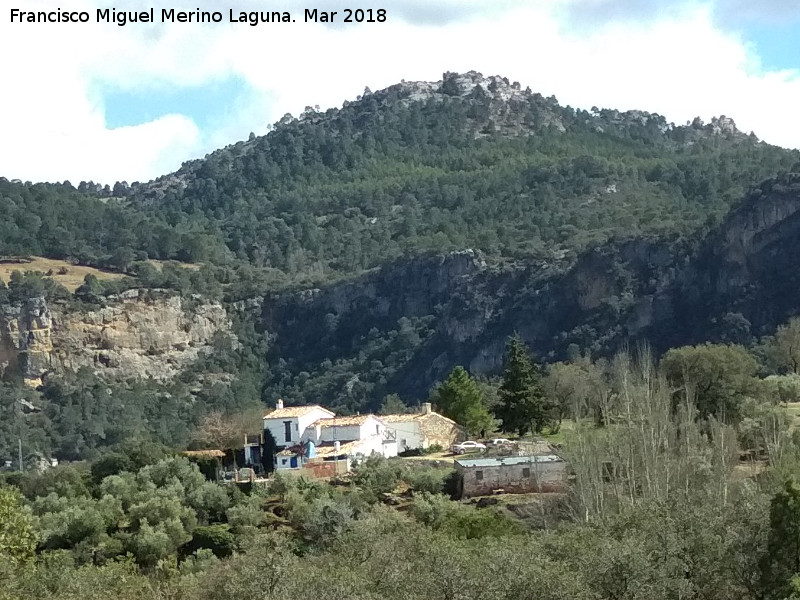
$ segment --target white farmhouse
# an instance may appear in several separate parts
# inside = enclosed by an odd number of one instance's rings
[[[315,445],[317,454],[324,454],[327,447],[333,447],[335,443],[347,444],[351,457],[358,456],[368,456],[375,453],[388,458],[397,455],[397,444],[393,434],[382,420],[373,414],[344,417],[336,417],[332,419],[321,419],[311,425],[304,434],[301,441],[311,441]]]
[[[335,462],[337,474],[342,468],[349,470],[354,461],[376,454],[386,457],[396,456],[398,451],[394,433],[380,418],[370,414],[345,417],[337,417],[331,412],[318,406],[284,408],[280,407],[265,416],[263,427],[271,433],[276,442],[275,469],[298,469],[306,466],[310,467],[327,462]]]
[[[297,444],[301,441],[301,437],[311,424],[321,420],[334,418],[334,413],[318,405],[314,405],[291,407],[284,407],[283,400],[278,400],[274,410],[263,416],[263,430],[271,434],[276,444],[276,450],[280,451]],[[297,456],[288,457],[283,455],[278,461],[276,453],[276,468],[296,468],[300,466]]]

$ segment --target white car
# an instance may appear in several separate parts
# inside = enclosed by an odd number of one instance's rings
[[[482,452],[486,451],[487,447],[483,444],[475,441],[464,441],[464,442],[451,446],[452,453],[457,454],[464,454],[468,452],[478,451]]]
[[[486,442],[486,445],[490,447],[496,447],[509,445],[513,445],[515,443],[509,439],[501,438],[494,438]]]

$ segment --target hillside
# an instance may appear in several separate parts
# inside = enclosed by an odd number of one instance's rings
[[[322,113],[308,107],[299,118],[285,117],[265,135],[224,148],[151,182],[103,186],[93,183],[32,184],[0,179],[0,256],[36,255],[83,265],[73,270],[98,275],[72,294],[35,275],[11,283],[0,295],[17,337],[41,311],[53,310],[52,349],[32,364],[17,341],[4,370],[12,400],[18,393],[14,373],[45,381],[38,393],[47,417],[29,433],[65,457],[145,430],[181,445],[208,410],[245,411],[277,397],[321,403],[343,412],[375,410],[390,392],[416,403],[458,363],[476,374],[497,374],[507,336],[517,331],[543,361],[555,361],[580,352],[597,358],[644,339],[658,350],[703,340],[754,341],[797,311],[795,273],[800,260],[793,245],[799,191],[794,173],[800,153],[764,144],[724,117],[677,126],[650,112],[569,108],[504,79],[471,72],[432,83],[401,83]],[[210,305],[221,315],[195,339],[190,332]],[[76,405],[107,426],[94,429],[76,419]],[[163,301],[131,307],[151,294],[126,290],[151,289]],[[90,343],[79,353],[68,348],[92,329]]]
[[[721,116],[705,126],[699,119],[686,126],[673,125],[660,116],[640,111],[574,110],[499,77],[485,77],[473,72],[462,75],[448,74],[438,83],[402,83],[321,114],[309,108],[297,119],[286,117],[267,135],[223,149],[154,182],[131,188],[130,204],[172,222],[177,216],[213,221],[230,252],[253,265],[278,269],[291,278],[306,277],[319,281],[357,273],[410,253],[455,251],[471,247],[494,259],[559,257],[620,235],[686,233],[719,219],[752,185],[794,165],[799,154],[769,146],[737,130],[732,120]]]
[[[66,261],[41,257],[26,257],[22,258],[14,258],[0,259],[0,281],[8,285],[12,271],[33,271],[45,274],[70,292],[74,292],[83,283],[86,275],[92,275],[100,280],[118,280],[124,276],[120,273],[116,273],[87,266],[73,264]]]
[[[441,82],[401,83],[322,113],[308,107],[298,118],[285,117],[266,135],[226,147],[152,182],[104,186],[82,181],[78,186],[0,182],[0,209],[8,216],[0,228],[0,254],[74,258],[85,264],[127,269],[136,261],[154,259],[227,265],[228,272],[218,278],[247,282],[229,293],[242,298],[259,289],[323,283],[359,274],[393,259],[423,253],[478,249],[491,261],[562,258],[618,236],[688,234],[717,221],[754,185],[794,166],[800,154],[771,146],[737,130],[732,119],[724,117],[677,126],[648,111],[575,110],[499,77],[472,73],[446,74]]]

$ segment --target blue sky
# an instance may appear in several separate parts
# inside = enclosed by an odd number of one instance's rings
[[[145,123],[170,114],[182,114],[190,118],[201,130],[206,131],[225,118],[230,106],[236,104],[237,100],[247,93],[249,87],[247,83],[236,75],[198,85],[183,87],[126,90],[111,88],[100,91],[105,107],[106,126],[113,129]]]
[[[800,20],[796,19],[780,23],[756,23],[742,27],[742,34],[744,39],[753,44],[755,50],[762,62],[765,69],[800,69]]]
[[[120,27],[110,24],[10,24],[7,12],[0,13],[0,58],[6,81],[14,81],[14,91],[0,97],[0,176],[30,180],[91,180],[103,182],[146,180],[174,171],[181,163],[248,136],[249,132],[263,134],[286,113],[300,114],[306,106],[336,107],[362,93],[366,85],[375,91],[402,80],[440,80],[442,72],[475,70],[507,77],[570,106],[649,110],[680,124],[699,115],[704,121],[721,114],[733,117],[741,128],[777,145],[800,147],[800,120],[793,117],[800,102],[800,10],[789,0],[642,0],[393,0],[386,24],[327,26],[309,23],[248,25],[157,24]],[[254,0],[114,0],[118,10],[159,8],[236,10],[253,6]],[[71,0],[70,10],[89,10],[112,5],[110,0]],[[294,11],[300,18],[306,4],[295,0],[275,0],[269,8]],[[62,5],[58,0],[27,0],[26,9],[51,11]],[[317,0],[318,9],[342,9],[337,0]]]

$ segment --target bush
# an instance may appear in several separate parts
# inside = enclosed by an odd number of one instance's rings
[[[525,530],[519,523],[498,511],[493,509],[478,509],[455,502],[442,495],[422,494],[411,507],[410,514],[421,523],[435,530],[443,531],[454,537],[462,539],[478,539],[486,537],[501,537],[521,533]]]
[[[422,455],[429,455],[442,452],[445,450],[440,444],[434,444],[422,450]]]
[[[408,468],[403,475],[403,479],[415,492],[426,492],[432,494],[439,494],[443,493],[446,481],[454,470],[433,467],[425,465],[421,465]]]
[[[393,492],[400,480],[402,468],[399,463],[390,461],[380,455],[371,455],[354,470],[354,483],[360,487],[366,498],[370,501],[376,502],[381,494]]]
[[[221,558],[231,556],[236,549],[236,539],[229,526],[222,524],[215,524],[213,525],[197,527],[193,533],[192,540],[181,549],[185,555],[192,554],[202,549],[207,549],[212,551],[214,555]]]
[[[119,452],[109,452],[91,464],[91,472],[92,480],[95,484],[99,484],[105,477],[133,470],[133,463],[128,456]]]

